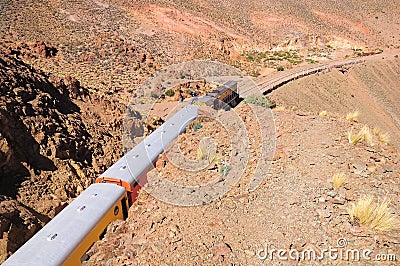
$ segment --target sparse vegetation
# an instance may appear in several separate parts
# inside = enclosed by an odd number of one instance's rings
[[[251,70],[249,73],[249,75],[253,77],[257,77],[261,75],[261,73],[257,70]]]
[[[349,143],[353,144],[354,145],[363,140],[362,136],[359,134],[353,134],[352,130],[349,130],[347,134]]]
[[[308,64],[313,64],[318,63],[318,61],[310,58],[306,58],[306,60],[305,58],[306,62],[310,63]]]
[[[276,103],[269,99],[263,96],[259,95],[251,95],[247,97],[246,96],[245,102],[248,103],[254,104],[260,106],[267,108],[272,108],[276,107]]]
[[[1,128],[0,141],[10,141],[10,145],[0,150],[0,158],[12,161],[7,166],[1,161],[0,172],[10,170],[12,175],[3,173],[0,215],[2,220],[0,228],[0,263],[30,236],[84,189],[107,167],[122,155],[120,129],[141,129],[145,114],[140,109],[124,126],[126,105],[132,99],[147,106],[151,101],[141,98],[140,84],[149,78],[157,77],[156,70],[181,62],[196,60],[213,60],[237,67],[233,74],[259,76],[266,81],[292,74],[290,68],[299,63],[310,70],[318,63],[335,64],[355,43],[373,50],[377,43],[390,51],[360,66],[349,66],[350,76],[337,76],[335,71],[292,82],[286,85],[291,90],[279,89],[271,97],[287,107],[279,106],[272,123],[261,133],[249,106],[241,104],[233,110],[243,120],[248,141],[242,143],[234,123],[220,126],[214,118],[209,123],[197,118],[178,139],[183,156],[189,160],[202,160],[203,171],[190,171],[190,165],[169,153],[161,154],[154,163],[159,173],[168,181],[187,187],[182,195],[171,195],[172,200],[194,199],[193,203],[205,206],[184,207],[165,204],[143,190],[134,206],[135,215],[117,223],[122,230],[108,230],[104,241],[96,243],[90,251],[90,265],[109,264],[158,264],[162,261],[169,264],[232,264],[243,261],[249,264],[260,264],[256,252],[261,241],[272,237],[274,247],[294,246],[304,250],[331,244],[340,236],[344,236],[360,250],[373,248],[375,252],[396,253],[400,230],[384,234],[365,234],[357,229],[349,231],[349,217],[342,214],[360,192],[370,195],[386,195],[394,202],[388,204],[398,217],[398,157],[394,149],[385,145],[390,139],[385,130],[390,130],[393,143],[398,146],[396,127],[383,127],[392,123],[392,104],[398,102],[392,85],[398,83],[397,67],[399,60],[394,58],[392,48],[400,48],[396,26],[399,21],[397,1],[353,2],[342,4],[332,1],[322,3],[315,1],[276,3],[267,1],[243,2],[225,1],[120,1],[116,3],[75,1],[71,4],[48,1],[2,1],[1,31],[6,52],[13,56],[14,49],[7,49],[8,42],[47,40],[61,52],[57,57],[17,58],[39,72],[21,71],[7,64],[15,61],[1,56],[0,81],[6,96],[0,100],[5,128]],[[170,113],[172,102],[158,100],[165,96],[167,100],[190,99],[192,90],[202,96],[219,80],[212,78],[198,82],[195,73],[202,71],[208,77],[224,74],[225,69],[192,68],[181,75],[179,66],[170,74],[171,82],[163,79],[154,83],[152,97],[161,104],[152,110],[149,118]],[[360,141],[374,141],[379,147],[343,145],[346,131],[352,128],[356,135],[364,124],[344,121],[346,110],[338,120],[333,112],[340,112],[355,100],[361,113],[360,120],[373,126],[378,121],[382,131],[371,130],[372,139],[360,134]],[[90,92],[90,96],[74,97],[76,90],[62,84],[48,93],[47,79],[74,75]],[[213,201],[213,193],[205,194],[195,188],[216,180],[231,191]],[[218,140],[218,148],[205,142],[193,147],[200,140],[212,136]],[[386,114],[373,112],[369,96],[373,97]],[[241,180],[234,184],[220,181],[234,172]],[[363,93],[351,98],[343,83],[350,88],[357,86]],[[246,60],[246,56],[240,56],[242,49],[259,50]],[[191,86],[173,87],[182,76]],[[238,164],[245,163],[243,173],[234,160],[228,161],[229,156],[236,156]],[[71,96],[58,99],[65,86]],[[41,71],[47,74],[39,80],[30,79]],[[24,160],[44,156],[45,162]],[[24,141],[12,145],[11,141],[22,136]],[[353,224],[360,225],[358,217],[351,215]],[[14,206],[14,201],[26,205],[27,209]],[[336,97],[323,97],[327,92],[334,92]],[[137,137],[128,147],[143,140]],[[43,171],[54,163],[56,169]],[[314,264],[329,263],[329,258]],[[299,49],[295,51],[272,51],[276,50]],[[292,112],[298,105],[301,111]],[[340,18],[344,14],[349,23]],[[123,256],[109,256],[116,252]],[[261,189],[251,190],[257,184]],[[122,238],[125,245],[118,246]],[[21,104],[13,104],[16,98]],[[370,19],[379,15],[379,20]],[[260,224],[264,230],[260,235]]]
[[[348,210],[351,222],[356,225],[368,227],[375,230],[380,231],[390,231],[398,227],[398,222],[396,216],[390,212],[389,205],[390,202],[387,199],[380,203],[374,202],[374,198],[370,196],[362,196],[356,203],[352,203],[350,208]]]
[[[372,134],[370,128],[366,125],[364,125],[362,129],[361,128],[360,133],[363,137],[365,142],[370,145],[373,145],[372,138]]]
[[[175,95],[175,91],[172,89],[170,89],[166,91],[165,94],[165,95],[169,97],[173,97]]]
[[[201,123],[195,123],[193,126],[193,131],[196,132],[203,127]]]
[[[376,128],[373,128],[372,132],[374,135],[378,135],[382,132],[381,131],[380,129],[375,127]]]
[[[220,170],[221,176],[225,177],[226,176],[227,176],[229,172],[232,168],[232,166],[228,165],[223,165]]]
[[[277,106],[273,108],[275,109],[273,110],[278,111],[286,111],[286,108],[283,106]]]
[[[158,97],[158,95],[154,92],[152,91],[150,94],[151,97],[155,99],[159,98]]]
[[[207,138],[209,139],[204,139],[201,141],[200,142],[199,147],[197,151],[197,159],[200,161],[204,161],[204,160],[210,163],[212,163],[218,161],[218,156],[215,150],[211,148],[211,139]]]
[[[386,132],[386,133],[379,132],[378,136],[378,140],[383,143],[388,144],[390,141],[390,137],[389,133]]]
[[[322,110],[319,114],[320,117],[326,117],[327,116],[327,112],[325,109],[323,112]]]
[[[301,56],[295,51],[274,51],[276,52],[270,51],[266,51],[262,52],[256,51],[252,51],[244,54],[245,55],[247,60],[252,62],[261,63],[267,62],[270,61],[280,61],[287,60],[288,62],[295,63],[299,63],[303,61]]]
[[[303,62],[303,60],[289,59],[287,59],[288,62],[294,65],[297,65]]]
[[[348,137],[349,143],[353,144],[354,145],[360,142],[365,142],[370,145],[373,145],[372,138],[372,134],[370,128],[366,125],[365,124],[357,134],[355,134],[351,131],[353,130],[348,131]]]
[[[346,178],[345,174],[342,172],[340,173],[338,173],[333,176],[333,178],[332,183],[335,188],[337,188],[341,187],[346,184],[347,181]]]
[[[357,109],[356,111],[348,113],[346,116],[346,118],[348,121],[355,122],[358,120],[359,111]]]

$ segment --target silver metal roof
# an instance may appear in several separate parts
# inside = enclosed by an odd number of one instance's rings
[[[136,182],[138,182],[139,178],[153,168],[153,163],[169,144],[173,142],[185,129],[188,124],[198,116],[198,106],[188,105],[183,108],[174,115],[131,150],[118,161],[103,173],[100,177],[106,177],[120,179],[133,185]]]
[[[1,265],[6,266],[40,266],[61,265],[85,238],[96,225],[114,205],[120,198],[126,192],[124,188],[113,184],[101,183],[103,184],[94,184],[89,187],[69,205],[19,249],[7,260]]]

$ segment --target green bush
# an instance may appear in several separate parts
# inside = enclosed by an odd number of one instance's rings
[[[246,96],[245,102],[248,103],[254,104],[260,106],[267,108],[272,108],[276,107],[276,103],[269,99],[263,96],[259,95],[251,95],[247,97]]]
[[[151,97],[157,99],[158,97],[158,95],[154,92],[152,91],[150,94]]]
[[[175,95],[175,91],[172,89],[170,89],[166,91],[165,94],[166,96],[173,97]]]
[[[284,67],[283,66],[279,66],[275,69],[277,69],[277,71],[284,71]]]
[[[232,169],[232,166],[228,165],[225,165],[221,167],[221,176],[226,177],[231,169]]]
[[[319,62],[310,58],[307,58],[306,61],[311,64],[314,64]]]
[[[200,123],[196,123],[195,125],[194,123],[193,130],[195,132],[196,132],[203,127],[202,126]]]
[[[287,59],[287,61],[295,65],[296,65],[303,62],[302,60],[291,59]]]

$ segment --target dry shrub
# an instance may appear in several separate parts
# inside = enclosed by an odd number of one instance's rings
[[[352,122],[356,122],[358,118],[359,112],[357,109],[356,111],[348,113],[346,116],[346,118],[347,120]]]
[[[199,147],[197,151],[197,157],[199,161],[206,161],[209,163],[216,162],[218,159],[217,152],[216,154],[216,149],[213,149],[213,144],[211,139],[209,138],[205,138],[200,141]]]
[[[325,109],[323,112],[322,110],[319,114],[320,117],[326,117],[327,116],[327,112]]]
[[[353,130],[348,131],[348,142],[354,145],[360,142],[364,142],[363,141],[370,145],[373,145],[372,138],[372,134],[370,128],[366,125],[365,124],[357,134],[355,134],[351,131]]]
[[[333,186],[336,188],[338,188],[342,186],[346,183],[346,178],[344,173],[338,173],[333,176]]]
[[[283,106],[278,106],[272,109],[275,111],[286,111],[286,108]]]
[[[388,144],[390,141],[390,135],[388,133],[384,133],[380,132],[378,135],[378,140],[386,144]]]
[[[381,131],[380,129],[375,127],[376,128],[373,128],[372,132],[374,135],[378,135],[382,132]]]
[[[351,222],[356,225],[368,227],[375,230],[380,231],[390,231],[394,229],[398,228],[398,221],[396,216],[390,212],[389,205],[390,202],[387,199],[380,203],[374,202],[374,198],[370,196],[362,196],[356,203],[352,203],[348,211],[350,218]]]

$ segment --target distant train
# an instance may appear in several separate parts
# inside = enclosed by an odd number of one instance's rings
[[[212,107],[217,110],[222,109],[228,109],[236,106],[240,102],[240,98],[238,93],[237,82],[233,81],[229,81],[223,85],[219,87],[215,90],[198,99],[197,101],[192,103],[193,104],[202,105],[206,105]]]
[[[1,265],[6,266],[17,266],[76,265],[80,265],[87,257],[86,253],[94,243],[102,238],[109,223],[118,219],[126,219],[128,215],[128,209],[136,199],[139,189],[147,180],[147,172],[153,168],[155,162],[164,149],[178,137],[185,129],[188,124],[197,117],[199,108],[196,103],[207,105],[217,109],[233,107],[239,102],[239,98],[236,82],[228,82],[212,92],[200,98],[193,104],[184,107],[148,136],[96,179],[96,183],[91,185],[70,204]]]

